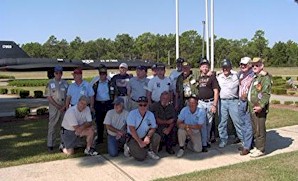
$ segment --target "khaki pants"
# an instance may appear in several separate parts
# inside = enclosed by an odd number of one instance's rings
[[[137,141],[133,138],[132,137],[128,143],[127,144],[129,148],[130,152],[130,153],[136,160],[141,161],[145,160],[145,159],[147,155],[147,147],[143,148],[140,147]],[[156,153],[158,153],[158,150],[161,137],[156,133],[154,133],[150,141],[152,142],[149,145],[149,149]]]
[[[48,130],[47,141],[47,145],[48,147],[52,147],[55,146],[55,142],[57,135],[59,135],[60,130],[62,121],[64,114],[58,110],[53,105],[49,104],[49,117]]]
[[[202,152],[202,147],[201,132],[199,131],[194,133],[190,135],[187,134],[186,130],[179,128],[178,131],[178,139],[179,145],[180,147],[184,147],[187,137],[190,137],[191,141],[191,143],[188,143],[188,148],[192,150],[193,151],[198,152]]]

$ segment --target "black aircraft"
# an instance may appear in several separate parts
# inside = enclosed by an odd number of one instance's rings
[[[49,78],[51,73],[52,75],[52,71],[55,66],[58,65],[62,66],[65,71],[71,71],[78,67],[84,69],[96,69],[100,64],[104,64],[107,68],[112,69],[117,69],[122,62],[127,63],[129,69],[135,69],[138,65],[143,65],[149,68],[153,65],[153,62],[146,60],[68,60],[62,59],[40,58],[32,58],[13,41],[0,41],[0,71],[48,71],[48,76]]]

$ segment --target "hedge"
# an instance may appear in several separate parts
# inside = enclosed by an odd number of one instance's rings
[[[8,89],[6,88],[0,88],[0,94],[7,94],[8,93]]]
[[[21,98],[26,98],[30,95],[30,91],[28,90],[20,90],[20,93],[19,94]]]
[[[37,109],[37,113],[36,111],[37,115],[43,115],[47,113],[48,113],[48,109],[46,108],[41,108]]]
[[[35,91],[34,92],[34,97],[37,98],[43,98],[43,92],[39,90]]]
[[[9,82],[8,84],[9,86],[24,87],[33,87],[42,86],[46,86],[49,80],[47,79],[41,79],[31,80],[27,79],[29,80],[14,80]]]
[[[287,90],[282,88],[277,88],[273,87],[271,91],[273,95],[274,94],[281,95],[283,94],[287,94]]]
[[[280,101],[278,100],[273,100],[272,99],[271,104],[280,104]]]
[[[19,107],[21,108],[16,108],[15,112],[15,116],[18,118],[23,118],[28,115],[29,115],[30,111],[30,108],[28,107]]]
[[[285,101],[284,104],[286,105],[290,105],[294,103],[294,101]]]
[[[16,88],[12,88],[14,89],[10,89],[11,94],[19,94],[21,90],[22,90],[24,89]]]
[[[15,79],[15,77],[14,76],[6,75],[0,75],[0,79]]]

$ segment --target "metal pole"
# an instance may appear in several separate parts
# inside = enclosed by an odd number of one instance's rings
[[[209,22],[208,17],[208,13],[209,15],[208,10],[208,0],[205,0],[205,17],[206,15],[205,19],[206,18],[205,20],[206,24],[205,28],[207,29],[205,29],[206,35],[206,57],[208,61],[210,61],[209,56],[209,25],[208,20]]]
[[[205,21],[202,21],[203,27],[202,40],[202,58],[204,58],[205,54],[204,56],[205,44]]]
[[[170,49],[168,52],[168,65],[170,65]]]
[[[211,7],[211,69],[213,72],[214,66],[214,0],[211,0],[210,9]]]
[[[179,0],[176,0],[176,59],[180,58],[179,57]]]

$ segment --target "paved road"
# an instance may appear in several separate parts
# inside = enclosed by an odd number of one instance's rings
[[[143,181],[172,176],[213,168],[254,160],[248,156],[240,156],[237,150],[238,145],[229,145],[224,148],[220,149],[214,143],[208,153],[194,153],[187,150],[185,156],[179,159],[174,156],[169,156],[165,153],[161,153],[162,158],[158,161],[147,159],[143,162],[136,161],[132,158],[126,158],[123,156],[112,158],[107,155],[101,155],[93,157],[86,157],[76,158],[40,163],[17,166],[0,169],[1,178],[7,181],[18,180],[20,179],[28,181],[41,180],[90,180],[121,181],[132,180]],[[267,135],[266,155],[263,157],[268,157],[274,155],[298,150],[298,125],[296,126],[287,127],[276,129],[268,130]]]

